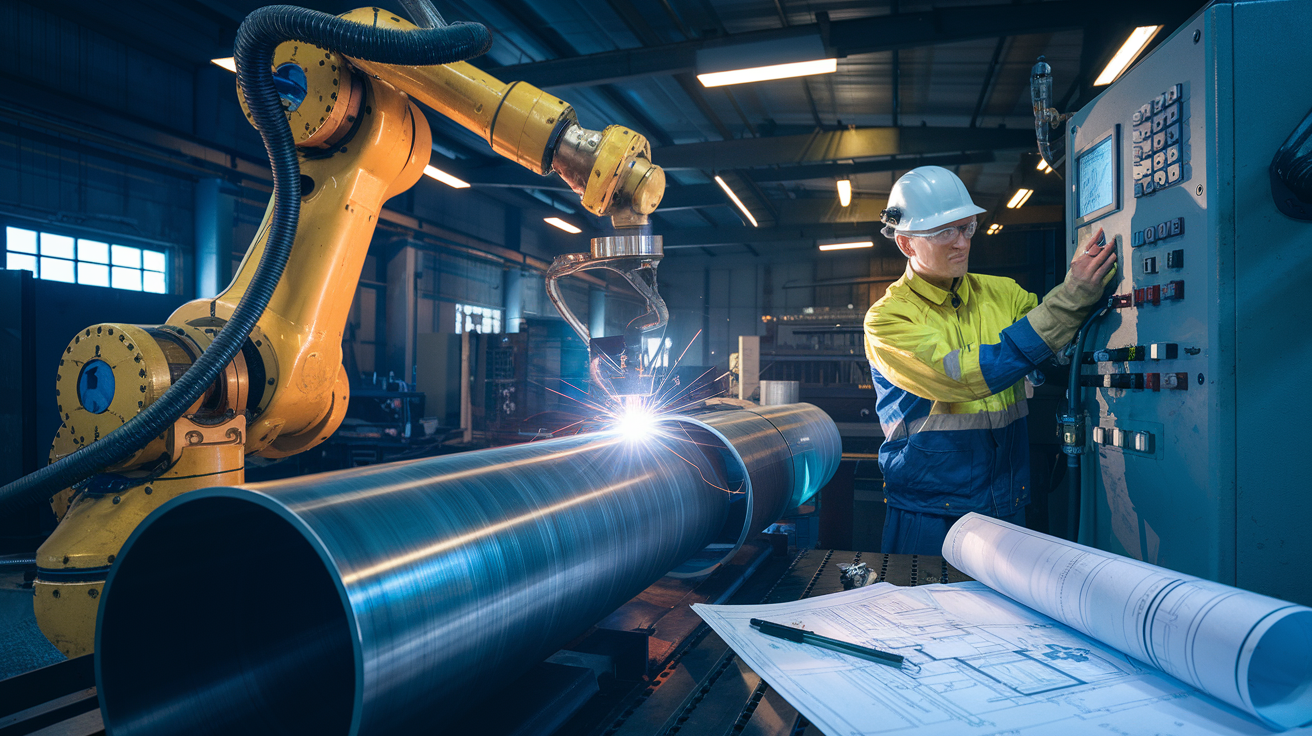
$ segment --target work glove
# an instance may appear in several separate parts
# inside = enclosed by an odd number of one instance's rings
[[[1091,281],[1074,277],[1075,270],[1079,268],[1086,273],[1095,273],[1103,269],[1106,262],[1115,260],[1115,249],[1102,245],[1097,253],[1090,253],[1102,235],[1101,230],[1082,252],[1077,252],[1071,269],[1062,283],[1048,293],[1039,305],[1027,314],[1031,327],[1055,354],[1074,338],[1087,315],[1101,300],[1107,286],[1115,276],[1117,268],[1112,262],[1100,280]],[[1088,264],[1075,265],[1081,257],[1092,259]],[[1104,255],[1103,250],[1112,251]]]

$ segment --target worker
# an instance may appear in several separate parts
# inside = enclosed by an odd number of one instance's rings
[[[974,204],[962,181],[948,169],[926,165],[904,174],[894,185],[882,217],[884,235],[894,240],[908,261],[906,271],[868,311],[865,322],[866,348],[877,396],[877,413],[885,435],[879,458],[887,510],[882,545],[884,553],[939,554],[948,529],[960,517],[971,511],[1022,525],[1031,491],[1024,377],[1069,343],[1111,279],[1117,256],[1100,229],[1076,254],[1064,281],[1040,302],[1010,278],[967,273],[976,216],[986,211]]]

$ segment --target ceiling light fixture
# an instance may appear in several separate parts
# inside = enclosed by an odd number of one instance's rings
[[[1006,205],[1007,208],[1015,209],[1019,208],[1025,204],[1033,193],[1033,189],[1019,188]]]
[[[753,227],[759,227],[758,223],[739,198],[719,175],[715,175],[715,180],[730,198],[732,201],[750,222]]]
[[[696,78],[707,88],[763,81],[792,78],[836,72],[837,59],[818,59],[805,61],[699,74]]]
[[[578,234],[582,232],[581,229],[557,217],[545,217],[543,221],[571,234]]]
[[[470,184],[431,165],[427,165],[424,170],[424,174],[445,184],[453,188],[461,189],[470,187]]]
[[[1045,174],[1050,173],[1054,169],[1043,159],[1041,157],[1035,169]]]
[[[1162,26],[1141,26],[1134,30],[1094,82],[1094,86],[1105,86],[1114,81],[1137,57],[1150,40],[1155,36]]]
[[[225,58],[220,58],[212,59],[210,62],[232,73],[236,73],[235,57],[227,57]]]
[[[822,244],[818,246],[820,251],[827,251],[866,248],[870,248],[874,245],[872,241],[861,241],[859,242],[852,242],[838,243]]]
[[[850,205],[852,192],[850,179],[841,179],[837,181],[837,190],[841,207],[847,207]]]
[[[785,37],[773,37],[767,40],[741,43],[710,43],[695,52],[695,68],[698,78],[704,87],[713,87],[820,74],[832,73],[837,70],[837,61],[826,47],[820,32],[798,28],[787,31]]]
[[[991,224],[987,230],[987,234],[990,235],[997,234],[1003,230],[1004,226],[1000,224],[995,223]]]

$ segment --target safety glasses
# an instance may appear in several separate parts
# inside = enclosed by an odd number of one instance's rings
[[[977,228],[977,222],[972,221],[964,225],[947,227],[936,231],[920,233],[910,232],[903,234],[928,240],[933,245],[943,246],[954,243],[957,239],[959,233],[967,240],[972,238]]]

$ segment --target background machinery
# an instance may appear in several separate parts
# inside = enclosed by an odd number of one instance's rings
[[[284,457],[312,448],[334,433],[344,416],[350,393],[342,363],[341,339],[353,292],[383,203],[419,180],[431,151],[429,125],[413,105],[420,101],[488,139],[493,149],[538,174],[558,173],[578,193],[589,212],[614,219],[617,234],[607,242],[622,250],[629,241],[659,247],[644,225],[665,190],[663,171],[651,163],[645,138],[617,125],[596,133],[580,127],[569,104],[530,85],[502,82],[459,60],[484,52],[491,39],[481,26],[459,23],[422,29],[374,7],[336,17],[277,5],[253,12],[238,35],[236,59],[244,110],[264,137],[274,169],[275,191],[259,231],[230,286],[218,296],[184,304],[160,326],[95,324],[75,336],[65,351],[57,380],[62,425],[51,451],[51,465],[0,490],[0,504],[8,508],[49,499],[61,523],[37,553],[36,613],[44,634],[69,657],[91,652],[97,610],[106,575],[128,536],[146,516],[171,498],[198,488],[242,483],[245,456]],[[655,315],[664,308],[650,288]]]
[[[1305,604],[1312,603],[1312,581],[1299,570],[1310,549],[1305,528],[1312,506],[1302,462],[1305,440],[1290,409],[1305,389],[1298,368],[1312,358],[1312,345],[1300,314],[1312,216],[1312,197],[1298,172],[1307,170],[1312,53],[1305,45],[1274,42],[1271,29],[1312,23],[1312,6],[1297,2],[1216,2],[1203,9],[1066,123],[1067,257],[1100,228],[1118,241],[1123,268],[1105,316],[1093,321],[1075,365],[1077,402],[1088,408],[1073,419],[1088,431],[1069,442],[1081,456],[1079,541],[1186,573]]]

